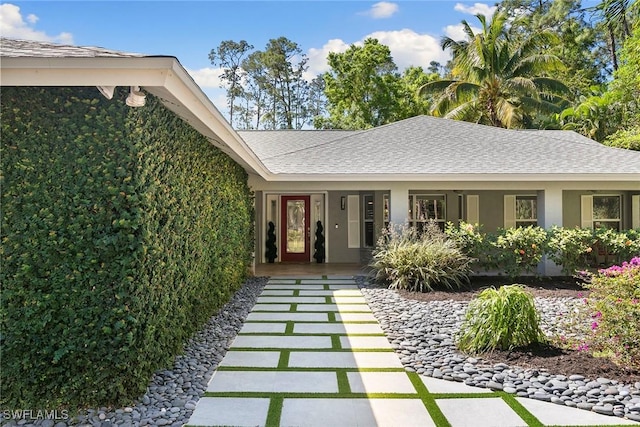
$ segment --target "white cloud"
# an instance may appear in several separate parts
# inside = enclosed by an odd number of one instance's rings
[[[220,87],[221,81],[220,77],[223,71],[222,68],[214,68],[208,67],[195,70],[187,69],[187,71],[201,88],[214,88],[216,89]]]
[[[464,13],[474,15],[482,14],[488,17],[492,16],[497,8],[496,6],[490,6],[484,3],[474,3],[471,7],[461,3],[457,3],[454,7],[454,10]]]
[[[4,37],[29,40],[56,42],[67,44],[73,44],[73,35],[67,32],[62,32],[57,35],[49,35],[42,31],[35,29],[34,26],[38,21],[38,17],[33,14],[29,14],[26,18],[26,23],[23,18],[19,7],[10,3],[0,4],[0,34]]]
[[[346,51],[350,46],[341,39],[331,39],[320,48],[310,48],[307,53],[308,60],[307,64],[309,68],[305,73],[305,79],[309,81],[316,76],[329,70],[327,59],[329,52],[333,52],[340,53]]]
[[[374,19],[381,19],[388,18],[395,14],[399,10],[399,6],[395,3],[387,2],[386,1],[375,3],[368,11],[361,13],[371,17]]]
[[[456,41],[462,41],[467,40],[467,36],[463,28],[463,24],[458,24],[456,25],[450,25],[446,26],[443,30],[445,35]],[[480,28],[471,26],[472,29],[475,35],[476,34],[482,31]]]
[[[433,60],[444,64],[449,58],[449,53],[442,50],[438,39],[430,35],[424,34],[419,34],[410,29],[404,29],[397,31],[384,31],[374,32],[364,38],[376,38],[380,43],[388,46],[395,63],[401,71],[410,66],[421,66],[425,69]]]

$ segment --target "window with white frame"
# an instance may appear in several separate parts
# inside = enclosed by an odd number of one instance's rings
[[[374,239],[374,227],[375,229],[374,220],[374,207],[374,198],[373,194],[363,195],[364,211],[364,215],[363,219],[364,227],[364,247],[373,247],[375,242]]]
[[[581,205],[582,227],[587,228],[605,228],[621,230],[621,195],[583,195],[581,198]]]
[[[446,200],[445,195],[418,195],[409,195],[409,208],[410,225],[415,226],[418,230],[422,230],[425,224],[430,220],[434,221],[444,230],[446,219]]]
[[[537,219],[537,196],[533,195],[504,195],[504,228],[512,228],[532,226],[536,226],[538,222]]]

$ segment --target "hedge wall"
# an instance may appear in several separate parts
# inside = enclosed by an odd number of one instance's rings
[[[225,302],[244,280],[253,247],[253,202],[245,171],[148,94],[146,107],[131,109],[124,104],[125,91],[117,92],[113,100],[105,100],[95,88],[3,88],[1,93],[2,241],[2,303],[0,312],[1,378],[1,404],[3,408],[72,408],[123,403],[142,394],[153,371],[168,365],[187,339]]]

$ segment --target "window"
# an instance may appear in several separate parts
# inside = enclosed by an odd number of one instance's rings
[[[429,220],[433,220],[437,222],[440,228],[444,230],[446,219],[446,210],[445,195],[409,195],[409,213],[411,225],[416,227],[418,230],[422,230],[424,226]]]
[[[363,197],[364,207],[364,243],[365,247],[373,247],[374,245],[374,195],[366,195]]]
[[[384,194],[383,197],[383,218],[384,226],[388,228],[390,221],[390,207],[389,194]]]
[[[527,195],[504,195],[504,228],[512,228],[532,226],[537,226],[537,196]]]
[[[583,195],[581,198],[581,213],[582,219],[581,223],[583,228],[608,228],[616,230],[621,230],[621,195]]]

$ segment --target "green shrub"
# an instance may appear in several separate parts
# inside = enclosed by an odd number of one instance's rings
[[[474,354],[495,350],[507,350],[532,344],[546,342],[545,336],[539,326],[540,319],[531,294],[526,291],[522,285],[506,285],[498,289],[492,288],[486,289],[470,302],[465,316],[465,320],[461,328],[458,343],[459,350],[469,353]]]
[[[497,260],[497,266],[502,269],[508,276],[513,278],[522,275],[522,273],[531,273],[536,271],[545,251],[547,239],[547,233],[543,228],[536,226],[523,227],[504,229],[500,229],[492,244],[498,249]]]
[[[591,345],[593,350],[612,359],[618,364],[629,368],[640,369],[640,304],[640,256],[628,262],[599,271],[587,286],[591,291],[588,300],[589,306],[593,312],[592,327],[594,334]]]
[[[1,88],[2,252],[3,260],[0,276],[3,288],[0,315],[2,356],[0,405],[4,408],[39,408],[105,406],[129,401],[143,392],[153,371],[168,366],[187,340],[225,301],[244,279],[252,250],[252,202],[245,171],[149,94],[146,107],[133,109],[124,104],[125,91],[118,91],[111,102],[101,97],[95,88]]]
[[[449,238],[453,240],[466,255],[474,259],[474,265],[478,265],[482,269],[488,269],[492,268],[493,259],[495,258],[495,249],[488,238],[487,234],[483,232],[481,225],[468,223],[461,221],[457,227],[452,222],[448,222],[445,229],[445,232]]]
[[[549,231],[548,252],[549,258],[558,265],[562,267],[562,271],[567,275],[574,275],[576,271],[586,269],[594,263],[594,254],[593,250],[596,240],[593,230],[580,228],[564,228],[555,226]]]
[[[393,224],[384,231],[374,250],[370,266],[375,273],[375,280],[389,284],[389,288],[426,292],[440,287],[451,288],[459,287],[468,280],[472,259],[463,254],[455,242],[447,237],[438,227],[435,223],[429,223],[421,234],[415,228],[394,226]]]
[[[640,233],[634,230],[630,230],[626,232],[619,232],[615,230],[607,228],[597,228],[595,231],[596,247],[603,252],[605,257],[604,264],[608,266],[621,263],[623,260],[627,260],[637,255],[640,255]]]

